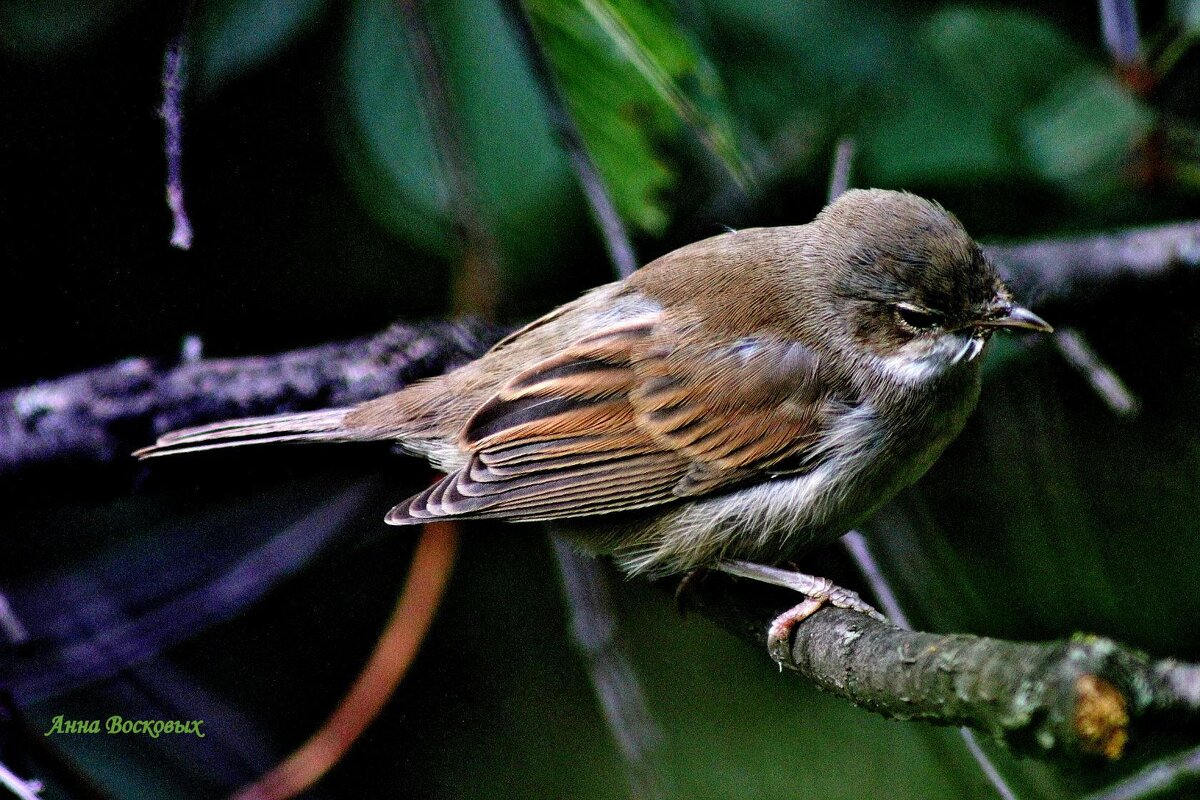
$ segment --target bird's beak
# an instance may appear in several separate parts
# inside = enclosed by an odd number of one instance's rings
[[[1031,311],[1021,306],[1014,305],[1001,308],[996,315],[979,321],[975,323],[975,327],[1021,329],[1050,333],[1054,330],[1052,326],[1039,316]]]

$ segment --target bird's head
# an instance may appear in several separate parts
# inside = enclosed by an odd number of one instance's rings
[[[956,218],[935,203],[907,193],[878,190],[849,190],[819,215],[807,247],[828,304],[822,315],[826,324],[875,357],[900,377],[917,379],[940,372],[953,365],[972,362],[979,356],[994,330],[1003,328],[1051,332],[1050,324],[1016,303],[994,268]]]

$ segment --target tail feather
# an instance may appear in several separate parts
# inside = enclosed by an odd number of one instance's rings
[[[344,408],[224,421],[175,431],[162,435],[155,444],[136,451],[133,455],[140,459],[248,445],[284,442],[352,441],[361,438],[345,428],[343,422],[351,409]]]

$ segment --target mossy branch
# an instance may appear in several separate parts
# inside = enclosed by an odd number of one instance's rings
[[[967,725],[1035,753],[1116,756],[1133,731],[1165,723],[1195,725],[1200,714],[1200,666],[1153,660],[1138,651],[1095,636],[1042,644],[906,631],[831,607],[820,611],[797,629],[790,665],[821,687],[883,715],[950,725]],[[125,462],[130,451],[169,429],[217,419],[353,404],[445,371],[483,353],[504,333],[502,328],[467,321],[394,326],[375,336],[264,357],[204,360],[192,346],[181,363],[159,364],[140,358],[0,393],[0,476],[78,462]],[[1095,284],[1127,274],[1143,276],[1200,263],[1200,221],[1097,236],[987,248],[1019,280],[1041,287],[1043,298],[1082,299]],[[686,602],[752,642],[763,643],[768,622],[795,599],[764,594],[762,588],[715,577],[685,593]]]
[[[1148,731],[1162,725],[1200,727],[1200,665],[1153,659],[1140,651],[1105,638],[1080,634],[1068,640],[1039,643],[1023,643],[959,634],[940,634],[910,631],[838,608],[826,607],[797,627],[787,666],[826,691],[888,718],[969,727],[1028,754],[1118,758],[1135,729]],[[715,575],[688,584],[681,595],[685,608],[695,609],[746,640],[766,648],[766,630],[775,616],[795,603],[795,596]]]

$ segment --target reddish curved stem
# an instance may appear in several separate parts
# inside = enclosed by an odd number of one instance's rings
[[[452,521],[428,523],[423,527],[404,588],[370,658],[353,686],[321,728],[295,752],[256,782],[239,790],[230,800],[286,800],[309,788],[337,763],[383,708],[416,656],[439,606],[454,563],[458,544],[458,530]]]

